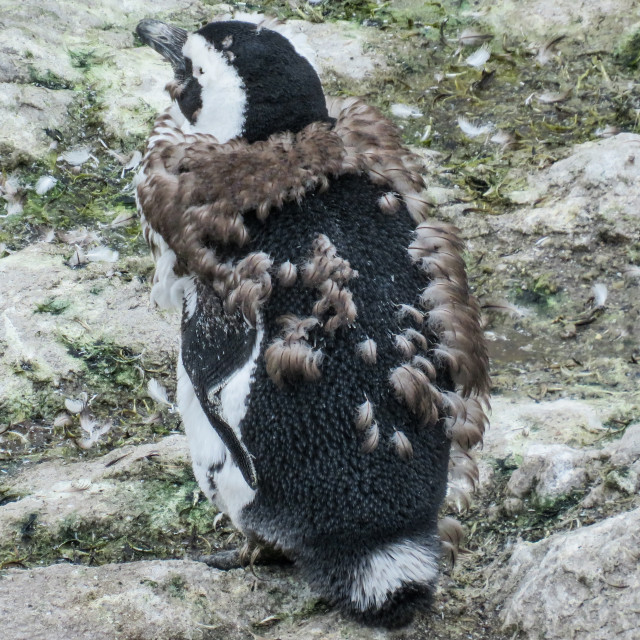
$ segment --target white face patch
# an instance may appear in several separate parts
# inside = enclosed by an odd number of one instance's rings
[[[242,79],[224,54],[216,49],[200,34],[190,34],[183,47],[183,55],[191,60],[193,68],[193,74],[202,88],[201,96],[202,108],[196,115],[195,123],[183,126],[184,132],[209,134],[215,136],[220,143],[224,143],[242,134],[247,100],[245,88]]]

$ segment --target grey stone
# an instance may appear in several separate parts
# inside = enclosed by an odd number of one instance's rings
[[[536,402],[526,401],[510,398],[497,397],[492,400],[491,426],[485,435],[482,455],[488,457],[505,457],[509,455],[522,455],[527,447],[534,443],[549,443],[577,445],[589,444],[604,432],[602,422],[611,410],[611,406],[603,402],[585,402],[580,400],[564,399],[554,401]]]
[[[2,123],[0,130],[0,161],[9,164],[28,161],[43,157],[48,151],[52,141],[45,133],[45,129],[62,127],[66,122],[67,110],[75,95],[71,90],[52,90],[42,87],[9,83],[0,83],[0,119]]]
[[[623,469],[614,469],[608,473],[604,480],[604,484],[608,487],[627,495],[632,495],[637,492],[637,491],[640,486],[640,478],[636,470],[631,468],[627,468]]]
[[[21,496],[18,500],[0,506],[0,536],[4,541],[19,534],[18,523],[31,514],[37,514],[38,525],[54,531],[66,520],[73,517],[85,521],[107,521],[114,518],[121,520],[139,513],[142,507],[139,494],[140,481],[136,476],[141,474],[149,456],[160,464],[188,464],[188,454],[186,438],[180,434],[168,437],[157,443],[122,447],[95,459],[68,463],[58,460],[27,467],[4,485],[11,493]]]
[[[629,425],[621,438],[606,448],[607,453],[611,455],[611,462],[617,465],[630,464],[640,458],[640,424]]]
[[[584,242],[579,233],[592,233],[594,223],[598,223],[598,232],[608,227],[611,232],[630,239],[637,231],[640,215],[637,204],[640,194],[640,164],[635,162],[634,146],[640,142],[639,134],[623,133],[610,138],[582,144],[575,147],[570,157],[559,161],[529,179],[529,190],[517,192],[512,196],[517,203],[536,203],[535,206],[526,207],[502,217],[501,223],[526,234],[543,234],[553,232],[576,234],[578,242]]]
[[[149,286],[139,278],[122,278],[117,269],[126,265],[131,269],[144,269],[150,259],[121,259],[117,264],[92,262],[82,269],[73,270],[64,264],[72,251],[70,247],[39,242],[0,260],[0,343],[3,347],[0,353],[0,395],[5,404],[11,404],[14,398],[28,399],[34,396],[36,385],[46,382],[56,388],[62,378],[81,370],[81,362],[70,356],[62,338],[74,342],[103,340],[130,347],[134,352],[150,351],[175,357],[177,352],[178,314],[151,313],[148,302]],[[52,299],[68,302],[69,306],[61,314],[36,313],[37,306]],[[101,286],[100,296],[90,293],[97,283]],[[31,369],[27,376],[21,365],[26,361]]]
[[[601,45],[631,30],[634,24],[640,21],[640,13],[637,3],[633,0],[607,0],[602,2],[591,0],[580,2],[578,10],[576,3],[571,0],[534,0],[523,4],[515,0],[489,0],[479,5],[475,5],[468,13],[480,22],[490,25],[500,35],[504,34],[509,38],[521,37],[541,45],[555,35],[564,34],[575,40],[588,42],[592,46]]]
[[[501,605],[500,618],[506,631],[520,631],[519,637],[529,640],[600,640],[611,637],[619,640],[636,640],[638,636],[638,612],[640,608],[640,569],[638,550],[640,546],[640,508],[593,525],[565,533],[557,534],[537,543],[521,543],[516,546],[506,566],[496,567],[489,578],[495,589],[494,602]]]
[[[57,638],[71,640],[195,640],[213,639],[244,640],[267,636],[283,638],[338,638],[336,628],[340,625],[335,615],[326,615],[301,625],[296,624],[295,613],[314,603],[310,592],[285,577],[266,575],[265,580],[255,579],[250,572],[241,570],[225,572],[210,569],[203,563],[173,560],[141,562],[95,567],[60,565],[26,571],[12,570],[0,579],[0,615],[3,621],[3,639],[8,640],[50,640]],[[353,627],[351,638],[380,637],[381,634],[367,635]],[[267,570],[258,570],[264,576]]]
[[[584,453],[563,445],[553,444],[538,444],[530,446],[526,451],[521,466],[513,473],[507,486],[509,492],[517,498],[521,498],[533,492],[541,500],[552,500],[567,495],[573,490],[585,487],[589,481],[589,476],[585,468],[588,458]]]

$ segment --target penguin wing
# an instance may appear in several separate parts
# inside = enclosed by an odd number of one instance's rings
[[[197,398],[207,418],[228,450],[248,485],[254,490],[257,485],[257,476],[252,458],[239,436],[223,415],[220,394],[231,378],[248,363],[252,356],[257,338],[257,331],[247,323],[239,313],[231,315],[224,310],[221,300],[211,287],[198,280],[195,284],[195,290],[186,298],[182,322],[181,356],[183,365],[191,381]]]

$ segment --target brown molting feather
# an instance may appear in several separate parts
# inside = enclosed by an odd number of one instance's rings
[[[458,521],[449,517],[444,517],[438,523],[438,532],[441,539],[443,555],[448,558],[452,566],[455,564],[461,545],[464,539],[464,530]]]
[[[289,261],[285,261],[287,262],[282,263],[279,269],[278,274],[278,280],[280,284],[284,287],[290,287],[294,285],[297,278],[297,268],[294,264]]]
[[[271,258],[262,252],[249,253],[245,258],[238,262],[234,268],[225,279],[223,292],[226,293],[225,304],[225,310],[232,314],[239,309],[250,323],[255,326],[259,307],[269,298],[272,288],[271,278],[268,272],[272,265]]]
[[[470,489],[474,491],[476,483],[479,479],[479,473],[477,465],[472,455],[460,447],[455,443],[453,443],[450,450],[449,469],[449,475],[450,479],[459,485],[460,481],[467,484]]]
[[[283,386],[285,381],[294,382],[301,380],[310,382],[317,381],[321,375],[320,367],[323,357],[321,350],[314,350],[307,342],[310,331],[319,325],[319,320],[314,317],[301,318],[291,314],[278,317],[277,321],[283,328],[282,337],[275,340],[265,352],[266,369],[269,376],[278,386]]]
[[[441,403],[441,394],[431,383],[423,371],[409,364],[404,364],[392,370],[389,380],[398,398],[405,403],[408,408],[422,420],[423,424],[428,425],[438,420],[438,407]]]
[[[365,437],[363,441],[361,446],[361,450],[364,454],[368,454],[372,452],[377,448],[379,441],[379,429],[377,423],[373,422],[366,432]]]
[[[172,80],[168,82],[165,86],[165,90],[168,93],[172,100],[176,100],[181,94],[184,89],[184,84],[176,79],[172,79]]]
[[[373,419],[373,405],[368,399],[358,407],[356,419],[356,429],[359,431],[363,431],[371,426]]]
[[[423,371],[428,377],[431,381],[435,381],[437,377],[437,372],[434,364],[424,356],[417,355],[412,358],[411,364],[415,367]]]
[[[416,352],[416,347],[406,336],[402,335],[395,335],[394,339],[396,348],[403,356],[406,359],[410,359]]]
[[[446,503],[449,508],[456,509],[459,513],[469,508],[470,502],[469,492],[455,485],[454,483],[450,482],[448,486],[446,498]]]
[[[410,460],[413,456],[413,448],[407,436],[401,431],[396,430],[391,438],[391,440],[399,457],[404,460]]]
[[[314,317],[301,318],[292,314],[288,314],[278,318],[277,321],[283,328],[283,336],[286,342],[290,343],[296,341],[307,340],[309,336],[309,332],[321,323],[318,318]]]
[[[366,339],[358,344],[358,353],[363,360],[368,364],[372,365],[376,363],[377,357],[377,346],[376,342],[372,339]]]
[[[422,324],[424,320],[424,313],[414,307],[410,305],[404,304],[400,304],[396,313],[397,320],[403,320],[408,317],[412,318],[417,324]]]
[[[475,477],[470,458],[459,454],[481,440],[487,422],[482,407],[489,389],[488,360],[476,301],[469,293],[462,252],[464,247],[456,228],[443,222],[427,221],[430,207],[426,201],[421,159],[403,146],[398,130],[375,109],[354,98],[327,100],[329,114],[337,120],[334,128],[316,122],[295,135],[284,133],[253,144],[236,139],[220,145],[213,136],[183,134],[169,110],[157,118],[142,167],[138,198],[143,216],[145,238],[151,243],[156,259],[166,248],[153,240],[155,231],[177,255],[176,275],[195,274],[210,282],[229,310],[240,309],[254,324],[260,307],[271,293],[271,260],[263,254],[244,255],[249,236],[242,216],[253,210],[262,221],[287,202],[299,201],[308,193],[328,187],[330,177],[361,173],[390,190],[377,205],[392,214],[402,200],[418,226],[408,254],[431,281],[420,296],[421,309],[401,304],[397,314],[400,321],[410,318],[417,328],[424,323],[437,337],[438,343],[428,358],[420,354],[391,372],[390,382],[398,398],[426,424],[439,418],[439,410],[447,414],[447,431],[454,444],[450,474],[452,478],[448,500],[461,507],[469,504],[466,491],[456,483]],[[356,275],[347,261],[341,259],[326,235],[317,237],[312,256],[303,273],[305,283],[320,290],[314,313],[335,312],[323,326],[328,332],[355,321],[357,311],[350,292],[342,285]],[[306,342],[309,331],[316,327],[320,319],[284,317],[284,335],[273,342],[265,352],[268,374],[280,386],[286,381],[319,379],[322,355]],[[438,391],[432,384],[437,374],[432,358],[439,358],[449,367],[460,394]],[[373,420],[368,426],[361,450],[371,453],[379,443],[379,429]],[[282,286],[291,286],[297,278],[296,266],[285,262],[276,273]],[[417,346],[424,350],[424,335],[411,329],[402,335],[407,353]],[[358,345],[359,356],[372,365],[376,360],[376,342],[366,339]],[[237,248],[235,261],[220,260],[221,248],[227,256],[229,246]],[[173,98],[182,90],[179,82],[167,86]]]
[[[354,322],[357,315],[357,311],[351,291],[342,285],[346,282],[359,274],[351,268],[349,262],[339,257],[336,249],[327,236],[320,234],[314,241],[312,245],[313,256],[303,267],[303,281],[306,286],[315,287],[319,292],[321,297],[317,300],[313,307],[313,314],[319,317],[333,309],[335,314],[323,323],[326,332],[332,333],[340,327]]]
[[[418,347],[420,347],[423,351],[427,351],[428,347],[428,343],[426,337],[421,333],[413,329],[409,328],[404,331],[403,336],[408,340]]]
[[[433,351],[433,355],[447,363],[451,371],[454,382],[460,386],[463,396],[486,395],[489,389],[488,358],[480,320],[480,309],[475,299],[469,292],[464,261],[461,254],[464,245],[457,235],[457,229],[450,224],[428,221],[417,226],[415,239],[409,248],[409,254],[432,279],[420,296],[420,304],[427,312],[427,326],[439,336],[440,342]]]
[[[143,163],[138,193],[141,210],[151,228],[162,236],[177,257],[180,273],[194,273],[213,283],[215,290],[229,296],[234,265],[220,262],[216,249],[232,244],[242,248],[249,239],[243,220],[244,214],[252,210],[263,220],[286,202],[299,201],[309,192],[327,187],[331,176],[365,172],[377,183],[390,187],[403,200],[416,221],[425,219],[428,206],[422,196],[425,185],[419,172],[422,168],[420,159],[404,147],[397,129],[375,109],[356,99],[328,99],[328,108],[337,121],[333,130],[326,123],[313,123],[297,134],[282,133],[251,145],[237,138],[221,145],[213,136],[184,134],[174,121],[169,110],[157,118]],[[232,306],[238,306],[240,297],[250,316],[254,318],[268,288],[239,283],[231,286],[243,287],[243,293],[232,297]],[[356,275],[345,261],[333,262],[329,251],[327,263],[318,268],[317,280],[345,281]],[[346,316],[355,317],[354,306],[346,304],[345,317],[336,316],[328,321],[330,331],[350,321]],[[167,87],[174,98],[182,88],[175,81]],[[395,201],[388,196],[385,207],[395,208]]]
[[[383,213],[393,214],[397,212],[401,206],[401,202],[394,192],[388,192],[379,198],[378,205]]]
[[[317,286],[324,281],[329,279],[337,283],[344,283],[359,274],[351,268],[349,262],[337,256],[337,250],[326,235],[320,234],[313,243],[312,247],[314,255],[312,259],[303,266],[303,281],[306,286]]]
[[[316,381],[321,377],[320,366],[323,356],[321,351],[312,349],[310,345],[301,340],[288,342],[284,339],[276,339],[265,352],[265,357],[267,374],[276,385],[283,386],[285,382],[295,382],[301,380],[311,382]]]

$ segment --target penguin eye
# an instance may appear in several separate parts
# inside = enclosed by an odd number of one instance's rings
[[[195,77],[199,77],[203,75],[204,73],[204,69],[203,71],[202,67],[198,67],[193,70],[193,76]]]

